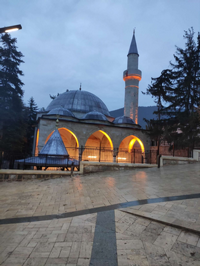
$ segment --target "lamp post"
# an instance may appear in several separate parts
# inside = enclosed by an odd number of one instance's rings
[[[19,30],[23,28],[22,27],[21,24],[19,24],[17,25],[11,26],[0,28],[0,33],[6,33]]]

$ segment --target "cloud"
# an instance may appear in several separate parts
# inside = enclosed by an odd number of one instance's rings
[[[152,98],[141,94],[151,81],[151,77],[157,77],[163,69],[168,67],[175,51],[175,45],[183,47],[184,43],[183,35],[185,30],[192,26],[198,32],[200,23],[199,13],[200,5],[199,1],[170,0],[166,1],[137,1],[127,0],[123,1],[107,0],[99,1],[89,0],[85,1],[65,0],[36,0],[32,1],[20,0],[16,1],[8,0],[1,0],[1,10],[7,10],[1,14],[0,20],[2,27],[21,23],[23,29],[11,35],[17,38],[19,50],[25,55],[25,64],[21,65],[24,73],[23,81],[25,94],[24,99],[26,103],[32,95],[39,107],[46,107],[50,101],[49,94],[55,94],[63,92],[67,89],[72,90],[78,89],[81,81],[82,88],[95,94],[103,100],[110,110],[121,108],[124,103],[124,83],[122,75],[127,63],[127,54],[131,40],[133,28],[136,27],[136,37],[139,53],[139,67],[142,71],[142,80],[140,84],[139,106],[155,105]]]

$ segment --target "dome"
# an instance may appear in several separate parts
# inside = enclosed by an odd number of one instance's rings
[[[45,112],[46,111],[44,107],[40,108],[38,112]]]
[[[67,109],[66,109],[62,107],[58,107],[60,108],[55,108],[48,112],[47,115],[59,115],[71,117],[75,117],[73,113]]]
[[[58,108],[61,106],[66,109],[70,110],[72,112],[89,113],[87,112],[95,111],[99,112],[105,115],[110,116],[109,112],[106,106],[100,98],[89,92],[80,90],[70,90],[72,91],[67,91],[63,93],[58,96],[50,103],[46,109],[48,111],[52,110],[53,109]]]
[[[90,112],[86,114],[82,117],[82,119],[95,120],[108,121],[104,114],[101,113],[96,111],[91,111],[93,112]]]
[[[122,116],[115,118],[116,119],[112,122],[115,124],[135,124],[133,120],[130,118],[126,116]]]

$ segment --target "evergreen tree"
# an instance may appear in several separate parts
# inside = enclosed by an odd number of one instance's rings
[[[14,153],[18,153],[22,152],[24,145],[24,139],[26,130],[24,120],[24,108],[22,100],[23,93],[22,86],[24,85],[20,78],[23,74],[19,67],[21,63],[23,63],[22,57],[23,57],[22,53],[17,50],[16,44],[17,40],[6,33],[7,34],[1,34],[0,39],[0,127],[1,131],[0,150],[2,152],[7,153],[12,151]]]
[[[166,78],[168,74],[168,70],[163,70],[160,77],[151,79],[151,85],[148,85],[147,91],[146,94],[151,95],[152,95],[157,106],[157,111],[153,113],[157,114],[157,119],[153,119],[149,121],[147,119],[143,119],[147,122],[150,137],[157,142],[157,147],[158,147],[157,151],[159,155],[159,151],[160,143],[163,133],[164,123],[163,118],[161,111],[164,106],[166,94],[165,88],[163,84],[167,83],[166,82]],[[145,94],[144,92],[141,93]]]
[[[185,32],[184,37],[186,41],[184,49],[176,47],[176,52],[174,55],[174,63],[170,62],[171,68],[164,70],[158,78],[153,79],[151,84],[147,90],[147,94],[151,94],[157,101],[159,107],[156,113],[160,116],[157,122],[163,130],[162,137],[163,138],[173,145],[175,141],[175,148],[183,148],[187,147],[194,148],[195,143],[199,142],[199,135],[200,131],[199,126],[199,117],[196,110],[200,102],[200,35],[198,32],[197,43],[194,40],[194,32],[192,28]]]
[[[36,123],[36,119],[38,108],[32,96],[29,101],[29,105],[27,109],[27,131],[26,148],[26,153],[27,155],[31,155],[32,153],[33,142],[34,136],[35,127]]]

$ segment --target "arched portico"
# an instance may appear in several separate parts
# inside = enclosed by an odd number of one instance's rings
[[[109,135],[105,132],[101,130],[97,130],[99,131],[96,131],[90,135],[85,144],[84,149],[82,156],[82,160],[87,161],[103,161],[112,162],[113,160],[113,144],[112,140]]]

